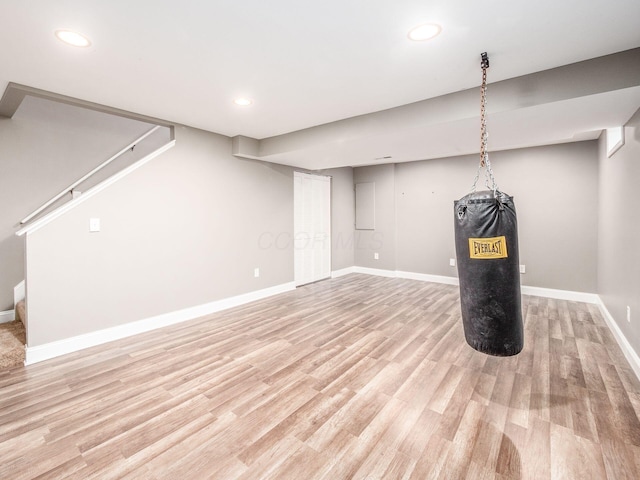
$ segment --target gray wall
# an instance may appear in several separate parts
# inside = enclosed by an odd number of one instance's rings
[[[293,226],[293,175],[292,168],[232,157],[230,138],[185,127],[176,127],[176,146],[172,149],[48,225],[28,235],[28,345],[32,347],[65,338],[293,281],[293,250],[290,242],[280,245],[272,241],[274,233],[285,232],[291,238]],[[88,233],[88,220],[92,217],[101,218],[102,232]],[[260,278],[254,278],[253,270],[260,267]]]
[[[600,200],[599,211],[598,280],[598,292],[606,307],[636,352],[640,353],[640,213],[638,206],[640,190],[640,109],[625,126],[625,144],[612,157],[607,158],[605,133],[601,137],[599,143]],[[626,320],[626,306],[631,307],[631,323]]]
[[[176,147],[28,237],[29,346],[34,346],[293,281],[293,245],[274,241],[278,236],[291,239],[293,211],[293,168],[232,157],[230,138],[185,127],[176,127]],[[466,193],[475,171],[476,155],[403,164],[327,170],[320,173],[332,175],[333,270],[355,266],[453,276],[456,271],[447,265],[453,253],[452,200]],[[492,158],[497,178],[516,199],[520,222],[521,260],[529,266],[523,284],[580,291],[596,291],[597,142],[581,143],[493,153]],[[355,231],[352,244],[341,239],[354,232],[353,183],[376,182],[376,231]],[[88,233],[88,219],[101,218],[102,232]],[[260,267],[261,276],[254,279],[253,268]]]
[[[318,172],[323,175],[328,175],[332,177],[331,194],[331,220],[332,252],[332,272],[354,266],[354,240],[353,229],[355,220],[354,215],[354,193],[353,170],[350,166],[343,168],[329,169]]]
[[[519,223],[520,263],[526,265],[527,271],[522,277],[523,285],[583,292],[596,292],[597,250],[598,164],[597,143],[590,141],[491,153],[494,174],[501,189],[515,197]],[[368,232],[368,240],[377,234],[383,239],[385,256],[375,261],[370,243],[358,243],[355,255],[356,265],[360,266],[447,276],[457,276],[456,267],[449,267],[449,258],[455,257],[453,234],[453,201],[468,193],[476,171],[478,156],[474,155],[382,166],[355,168],[354,181],[376,181],[377,214],[382,220],[374,232]],[[480,178],[478,189],[484,189],[484,178]],[[395,219],[388,209],[395,204]]]
[[[24,279],[24,240],[15,236],[19,221],[50,198],[151,128],[148,124],[31,97],[27,97],[12,119],[0,118],[0,311],[13,309],[13,287]]]
[[[354,169],[354,183],[360,183],[375,182],[375,230],[355,230],[354,257],[355,265],[364,267],[387,270],[396,270],[396,244],[395,240],[396,234],[395,193],[396,189],[395,178],[395,166],[390,164],[376,166],[360,167]],[[374,259],[374,253],[379,253],[379,260]]]

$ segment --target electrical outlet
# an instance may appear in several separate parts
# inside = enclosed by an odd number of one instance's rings
[[[630,306],[627,306],[626,309],[627,316],[627,320],[630,324],[631,320],[631,310]]]
[[[456,266],[456,259],[454,258],[450,258],[449,263],[449,265],[453,267]]]
[[[254,277],[257,278],[260,276],[260,272],[259,268],[255,268],[254,271]]]
[[[520,264],[519,269],[520,274],[524,274],[526,273],[526,269],[525,265],[521,265]]]
[[[379,260],[379,254],[380,253],[376,252],[374,254],[374,260]]]

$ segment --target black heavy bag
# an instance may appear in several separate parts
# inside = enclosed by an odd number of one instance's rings
[[[523,349],[523,324],[522,320],[516,212],[512,197],[498,191],[491,190],[471,193],[454,203],[455,215],[455,239],[463,325],[466,340],[471,347],[483,353],[499,356],[517,355]]]

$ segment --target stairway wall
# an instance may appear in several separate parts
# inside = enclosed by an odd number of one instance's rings
[[[274,286],[293,282],[293,243],[267,241],[276,238],[291,238],[293,227],[293,168],[232,157],[230,138],[186,127],[175,127],[176,146],[110,187],[40,229],[27,235],[27,287],[29,298],[29,346],[33,347]],[[101,233],[88,232],[88,218],[101,218]],[[260,268],[260,277],[254,278],[254,268]]]
[[[611,157],[607,157],[606,133],[602,133],[599,143],[599,178],[600,198],[598,216],[598,293],[616,324],[637,355],[640,355],[640,250],[637,245],[640,235],[640,211],[637,207],[640,181],[640,108],[625,126],[625,144]],[[630,309],[630,318],[627,318],[627,308]]]
[[[149,124],[27,96],[13,118],[0,118],[0,247],[0,311],[13,309],[13,287],[24,279],[24,240],[15,236],[19,221],[50,198],[151,128]]]

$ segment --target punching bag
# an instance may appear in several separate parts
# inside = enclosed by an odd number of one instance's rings
[[[522,319],[516,212],[512,197],[498,191],[472,192],[454,203],[455,225],[455,241],[460,291],[462,317],[465,337],[468,344],[476,350],[490,355],[507,356],[518,354],[523,349],[523,323]]]
[[[465,337],[470,346],[483,353],[499,356],[517,355],[523,349],[523,323],[522,319],[516,211],[512,197],[499,191],[492,171],[487,149],[486,108],[487,72],[489,60],[486,52],[481,54],[482,81],[481,92],[481,132],[480,161],[471,193],[454,202],[455,242],[460,291],[461,310]],[[475,192],[481,168],[485,168],[486,186],[490,190]]]

